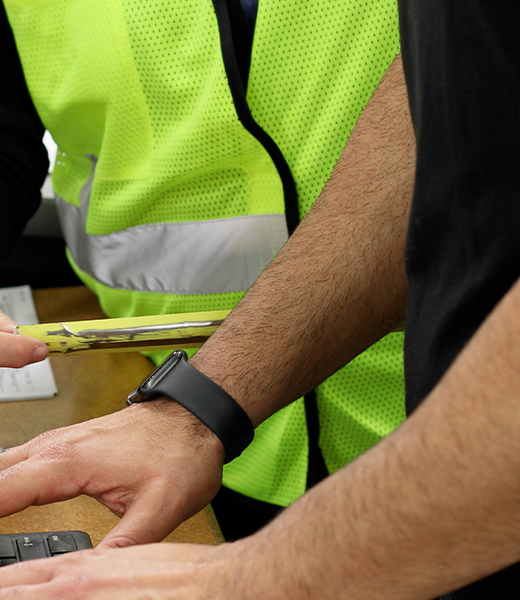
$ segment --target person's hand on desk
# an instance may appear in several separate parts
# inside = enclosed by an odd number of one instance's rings
[[[0,455],[0,517],[19,511],[31,505],[40,505],[72,498],[84,494],[95,498],[122,519],[101,543],[100,547],[116,547],[160,541],[186,519],[197,513],[209,503],[218,490],[221,482],[224,448],[219,439],[195,417],[174,401],[157,401],[133,405],[110,415],[68,427],[47,432],[21,446],[11,448]]]
[[[30,561],[2,568],[0,583],[0,600],[19,598],[26,600],[112,600],[117,597],[126,600],[139,600],[145,597],[161,600],[232,600],[246,597],[237,588],[245,578],[244,563],[240,561],[239,548],[232,545],[208,546],[185,544],[155,544],[121,549],[88,550],[52,558]]]
[[[15,323],[8,317],[0,311],[0,367],[21,367],[31,363],[43,360],[48,355],[48,350],[45,344],[38,340],[21,335],[13,335]]]

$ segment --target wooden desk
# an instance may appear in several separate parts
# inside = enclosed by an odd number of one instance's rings
[[[127,392],[140,383],[152,369],[151,363],[139,353],[87,354],[50,358],[58,389],[58,395],[52,399],[0,403],[1,445],[7,447],[21,444],[42,432],[97,417],[124,408]],[[31,507],[21,513],[0,519],[0,533],[14,533],[61,530],[82,530],[89,534],[95,546],[117,522],[117,517],[93,499],[83,496],[69,501],[40,507]],[[34,295],[40,322],[51,322],[100,318],[104,316],[94,295],[85,287],[36,290]],[[212,511],[208,508],[180,526],[166,541],[212,544],[221,543],[223,539]],[[103,393],[99,392],[99,381],[103,381]]]

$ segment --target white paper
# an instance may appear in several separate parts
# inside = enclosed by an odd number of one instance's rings
[[[58,393],[50,362],[46,359],[41,362],[29,365],[20,369],[0,368],[0,401],[8,401],[49,398]],[[0,309],[17,323],[21,325],[25,325],[39,323],[30,286],[19,286],[8,288],[0,288]]]

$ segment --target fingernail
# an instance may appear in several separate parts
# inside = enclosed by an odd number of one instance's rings
[[[48,354],[48,349],[46,345],[38,345],[34,350],[32,356],[32,358],[35,362],[40,361],[46,358]]]

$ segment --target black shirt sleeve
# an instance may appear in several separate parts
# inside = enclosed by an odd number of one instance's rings
[[[407,407],[410,412],[429,394],[465,345],[520,275],[520,45],[517,25],[520,18],[520,7],[517,2],[505,3],[488,0],[400,0],[402,50],[411,111],[417,138],[417,163],[413,203],[408,234],[406,261],[409,288],[406,320],[405,363]]]
[[[409,229],[406,255],[409,286],[405,331],[405,362],[407,407],[410,412],[428,395],[481,324],[520,276],[520,45],[518,31],[520,8],[518,3],[486,0],[399,0],[403,58],[411,109],[417,140],[417,162],[414,197]],[[452,600],[518,600],[520,596],[520,562],[451,594]]]
[[[48,155],[42,140],[44,128],[31,100],[25,81],[12,32],[2,2],[0,6],[0,79],[2,83],[2,92],[0,96],[0,209],[2,228],[0,239],[0,261],[4,259],[14,242],[20,235],[27,222],[37,209],[41,200],[40,190],[48,171]]]

